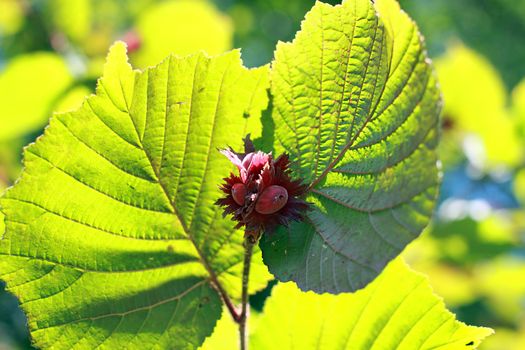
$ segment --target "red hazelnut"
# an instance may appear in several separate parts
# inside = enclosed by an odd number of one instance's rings
[[[234,200],[238,205],[243,206],[245,202],[245,198],[247,191],[246,185],[242,183],[237,183],[233,185],[231,190],[232,196]]]
[[[288,192],[284,187],[276,185],[272,185],[267,188],[260,194],[258,199],[255,205],[255,209],[258,213],[267,215],[275,213],[281,209],[285,206],[288,200]]]
[[[308,208],[308,204],[302,198],[308,189],[308,185],[302,183],[301,179],[292,180],[289,168],[290,160],[286,154],[282,154],[275,160],[271,154],[256,150],[248,136],[244,139],[245,145],[245,153],[236,153],[231,148],[219,150],[224,155],[238,168],[238,174],[231,173],[218,188],[226,195],[217,200],[216,204],[224,207],[223,216],[231,214],[237,223],[236,228],[244,228],[245,236],[256,241],[263,232],[272,233],[280,225],[288,226],[291,222],[304,220],[304,213]]]

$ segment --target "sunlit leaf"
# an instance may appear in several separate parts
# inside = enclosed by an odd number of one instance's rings
[[[521,350],[525,349],[525,326],[521,325],[520,329],[500,328],[495,328],[495,334],[487,339],[483,344],[482,350]]]
[[[139,66],[144,67],[157,62],[170,53],[184,55],[203,50],[209,54],[220,54],[231,48],[233,35],[231,22],[226,16],[222,14],[209,2],[202,0],[180,0],[178,1],[170,1],[159,4],[144,12],[137,21],[136,30],[141,42],[140,48],[132,58],[134,63]]]
[[[525,170],[521,169],[523,170],[518,171],[514,179],[514,192],[517,198],[521,203],[523,205],[525,205]]]
[[[522,154],[521,147],[516,135],[515,125],[506,110],[507,92],[497,71],[487,60],[473,51],[457,43],[450,48],[446,54],[435,62],[445,101],[444,115],[446,122],[451,124],[451,128],[464,134],[473,134],[481,139],[483,149],[479,158],[476,162],[485,167],[491,167],[500,165],[513,166],[518,162]]]
[[[90,89],[84,86],[79,86],[74,88],[69,91],[58,101],[54,107],[56,111],[60,112],[64,112],[73,110],[78,109],[86,98],[91,92]]]
[[[516,323],[523,315],[523,302],[525,299],[525,279],[522,277],[525,276],[525,260],[521,258],[511,257],[503,257],[493,261],[489,264],[482,265],[477,267],[475,273],[477,285],[480,294],[482,294],[494,312],[509,323]]]
[[[214,286],[221,285],[234,301],[240,297],[243,233],[233,228],[234,224],[229,218],[222,218],[221,209],[213,204],[220,195],[217,184],[232,169],[229,160],[216,154],[218,147],[242,145],[241,136],[250,131],[256,136],[260,133],[259,116],[267,103],[268,67],[251,70],[242,67],[238,50],[213,58],[198,54],[184,58],[170,56],[157,66],[142,72],[133,70],[128,64],[124,45],[120,43],[111,49],[103,78],[99,81],[96,95],[89,97],[77,111],[55,115],[42,138],[25,150],[25,169],[20,180],[0,201],[1,209],[5,215],[6,230],[0,245],[0,272],[10,291],[17,296],[26,315],[34,344],[40,348],[88,349],[102,346],[106,348],[195,348],[210,334],[221,313],[221,302]],[[255,257],[252,290],[264,286],[269,278],[257,250]]]
[[[446,350],[475,349],[483,339],[493,333],[492,329],[468,326],[456,320],[453,314],[447,311],[441,299],[433,293],[425,277],[411,270],[400,260],[394,260],[378,278],[364,289],[354,294],[328,295],[318,295],[311,292],[303,293],[292,284],[279,284],[273,291],[265,306],[263,314],[251,340],[253,350],[272,349],[299,349],[303,350],[318,349],[340,350],[347,349],[389,349],[406,350],[421,349]]]
[[[457,221],[434,222],[430,229],[417,240],[410,244],[403,253],[403,257],[416,269],[424,273],[428,276],[430,283],[438,295],[444,298],[445,302],[452,307],[459,307],[469,304],[486,297],[480,285],[477,270],[493,271],[492,262],[496,262],[498,257],[502,258],[513,252],[520,244],[514,233],[515,229],[509,221],[508,215],[498,215],[494,214],[479,222],[471,219],[455,220]],[[480,272],[479,277],[485,280],[494,277],[492,272],[486,274]],[[502,281],[493,286],[501,290]]]
[[[307,199],[313,206],[305,221],[271,235],[264,235],[261,244],[265,262],[280,281],[295,280],[301,289],[322,292],[336,292],[354,291],[363,287],[375,278],[389,261],[398,255],[408,243],[418,236],[430,219],[437,190],[438,178],[435,149],[437,143],[440,106],[440,95],[419,33],[415,25],[394,0],[348,0],[335,7],[318,2],[307,16],[293,43],[279,43],[272,69],[273,116],[276,127],[276,153],[288,152],[294,162],[295,173],[313,186]]]
[[[91,31],[92,11],[92,4],[96,4],[96,2],[89,0],[77,0],[73,1],[67,0],[49,0],[43,3],[47,14],[47,18],[51,23],[51,30],[55,32],[59,32],[66,36],[70,40],[78,44],[88,37]]]
[[[15,181],[18,177],[22,169],[21,160],[23,148],[27,142],[24,137],[20,137],[4,142],[0,142],[0,192]],[[53,107],[49,106],[49,108],[54,108],[55,111],[67,111],[76,109],[80,106],[82,102],[90,92],[89,88],[82,86],[74,87],[57,100],[53,101]],[[17,123],[17,121],[15,120],[10,123]]]
[[[8,35],[16,33],[20,29],[24,22],[24,6],[23,1],[19,0],[0,0],[0,35]]]
[[[21,170],[21,166],[20,161],[22,151],[25,141],[22,141],[22,139],[17,139],[7,142],[0,142],[0,197],[2,193],[2,190],[8,187],[18,176]]]
[[[72,81],[72,77],[65,63],[60,56],[50,53],[34,53],[17,57],[9,63],[5,69],[0,73],[0,94],[1,98],[0,109],[0,141],[10,140],[29,132],[33,132],[42,127],[51,113],[51,109],[56,101]]]
[[[240,348],[238,324],[234,322],[231,316],[224,310],[221,319],[217,323],[212,335],[206,339],[206,340],[199,349],[202,350],[234,350]],[[250,317],[250,329],[252,326],[252,317]]]
[[[516,120],[518,127],[520,136],[520,140],[524,145],[525,141],[525,79],[516,86],[512,92],[512,108],[513,116]]]
[[[428,277],[430,284],[437,294],[441,296],[450,307],[456,307],[474,302],[480,295],[475,282],[470,273],[463,268],[436,261],[419,261],[412,265],[420,271],[425,273]]]
[[[518,244],[517,239],[512,237],[512,229],[506,219],[493,215],[482,221],[477,221],[470,219],[466,219],[436,223],[433,228],[432,234],[437,240],[441,260],[453,263],[460,266],[470,265],[471,266],[475,263],[491,260],[496,257],[510,252]]]

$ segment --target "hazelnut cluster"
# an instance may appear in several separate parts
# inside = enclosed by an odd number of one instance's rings
[[[248,135],[245,140],[245,153],[236,153],[230,149],[220,150],[238,169],[238,175],[232,173],[219,188],[225,193],[225,197],[218,199],[217,204],[224,207],[224,215],[233,214],[233,219],[237,221],[237,228],[245,227],[246,235],[256,241],[263,232],[271,232],[280,225],[288,225],[292,221],[299,221],[303,219],[304,211],[308,208],[308,204],[301,198],[307,190],[307,185],[303,184],[301,180],[291,180],[288,167],[290,162],[286,154],[281,155],[275,161],[271,153],[265,153],[261,151],[256,151]]]

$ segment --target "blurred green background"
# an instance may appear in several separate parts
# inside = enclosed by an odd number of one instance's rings
[[[440,152],[444,174],[441,194],[434,221],[418,241],[413,243],[404,254],[414,268],[429,275],[432,285],[463,322],[496,328],[496,334],[488,339],[481,348],[487,350],[521,350],[525,349],[525,181],[525,25],[525,0],[402,0],[401,5],[416,21],[426,38],[429,54],[434,61],[445,99],[444,128]],[[53,111],[63,111],[77,107],[86,95],[93,91],[109,46],[116,40],[125,40],[128,44],[132,64],[139,69],[157,63],[170,52],[185,55],[201,49],[215,55],[233,48],[242,48],[244,64],[251,67],[270,63],[277,40],[291,40],[314,0],[129,0],[0,0],[0,191],[12,184],[20,172],[22,148],[40,135]],[[4,292],[0,284],[0,349],[30,349],[24,315],[18,310],[16,299]],[[267,290],[252,299],[253,307],[261,309]]]

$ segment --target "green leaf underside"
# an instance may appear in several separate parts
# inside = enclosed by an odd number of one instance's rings
[[[295,281],[301,289],[335,293],[359,290],[374,279],[389,261],[399,254],[408,243],[418,236],[429,220],[437,192],[438,177],[435,150],[438,139],[438,125],[441,106],[440,95],[419,33],[415,25],[394,0],[347,0],[341,5],[333,6],[318,2],[302,23],[302,28],[292,43],[279,43],[271,73],[274,121],[276,126],[275,153],[287,152],[294,161],[294,172],[313,186],[306,200],[314,205],[304,221],[279,230],[275,235],[266,235],[261,242],[264,261],[281,281]]]
[[[210,280],[213,274],[233,300],[240,298],[243,235],[229,218],[222,218],[221,209],[213,204],[220,195],[218,185],[232,168],[228,160],[218,154],[217,147],[241,147],[241,136],[250,131],[256,136],[260,133],[260,112],[267,105],[268,67],[251,70],[243,68],[238,50],[213,58],[200,54],[182,58],[171,56],[158,65],[143,72],[133,71],[127,62],[125,45],[118,43],[111,49],[103,78],[99,82],[96,95],[89,97],[78,111],[55,115],[42,138],[25,150],[25,169],[20,180],[0,201],[5,218],[6,229],[0,242],[0,278],[6,281],[9,290],[17,296],[28,318],[32,337],[36,347],[63,349],[82,348],[164,348],[195,349],[211,332],[221,313],[221,301]],[[254,264],[253,289],[262,288],[270,278],[257,251]]]
[[[476,349],[482,339],[493,333],[492,329],[468,326],[456,320],[453,314],[447,311],[442,300],[433,293],[426,278],[410,269],[402,260],[395,259],[379,277],[365,288],[354,294],[328,295],[318,295],[311,292],[303,293],[292,283],[280,284],[274,288],[271,296],[266,303],[262,316],[258,321],[257,326],[251,340],[251,346],[254,350],[278,348],[307,350],[314,349],[347,350],[360,349],[376,350],[383,349],[412,350],[420,349],[447,350]]]

